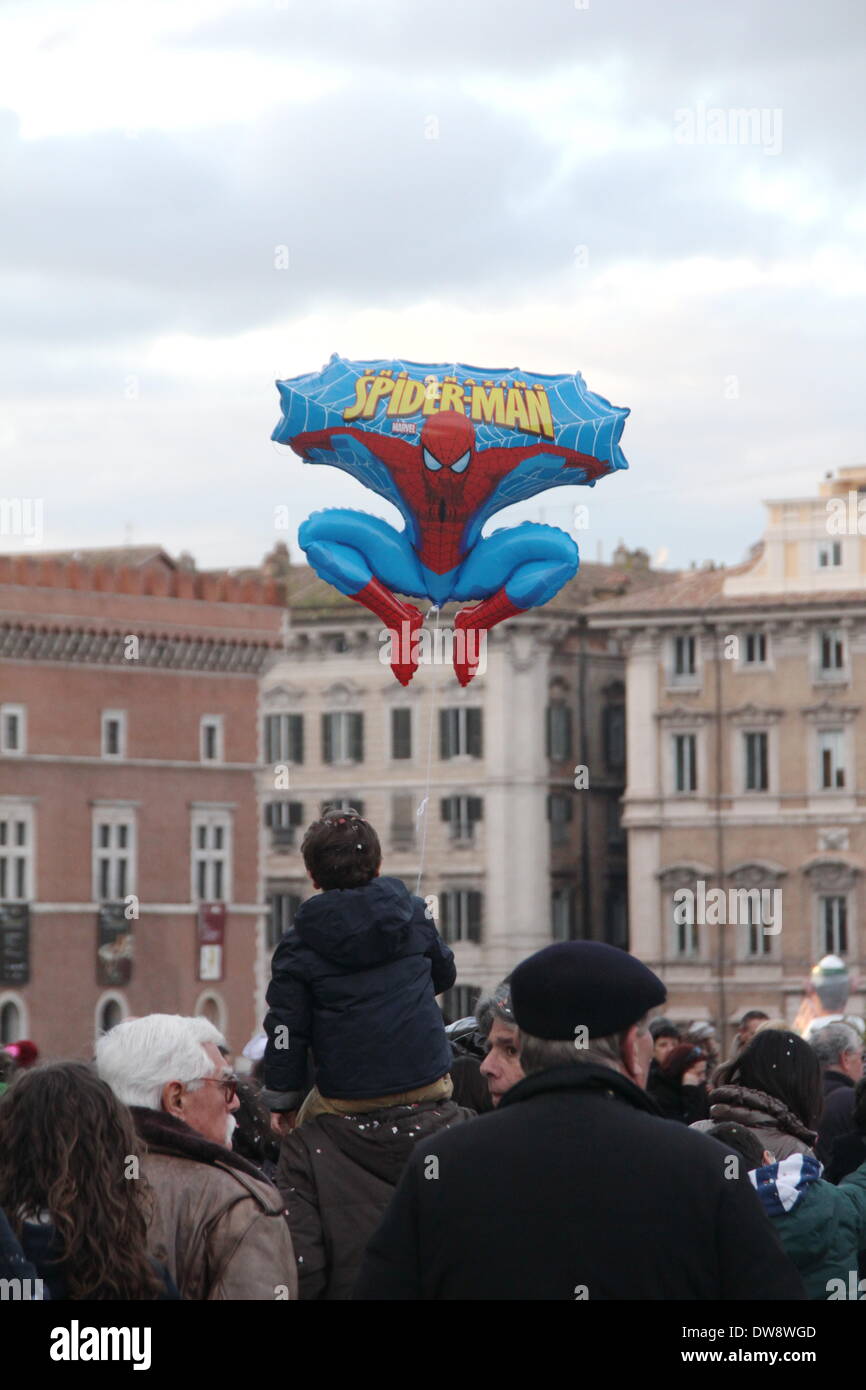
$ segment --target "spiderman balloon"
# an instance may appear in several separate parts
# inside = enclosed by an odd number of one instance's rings
[[[481,536],[484,525],[498,510],[556,486],[593,485],[603,475],[628,466],[618,444],[628,412],[588,390],[580,376],[542,376],[510,371],[487,371],[460,365],[423,366],[409,362],[352,362],[335,355],[321,372],[277,382],[283,414],[271,438],[290,446],[308,463],[338,466],[397,507],[406,525],[401,532],[380,518],[355,509],[329,508],[312,514],[299,528],[299,542],[316,574],[374,613],[400,641],[392,642],[392,671],[406,685],[418,666],[416,636],[425,616],[402,596],[425,597],[437,608],[450,601],[476,601],[456,614],[453,659],[458,680],[466,686],[477,672],[480,636],[497,623],[549,601],[579,569],[577,543],[561,529],[528,521]]]

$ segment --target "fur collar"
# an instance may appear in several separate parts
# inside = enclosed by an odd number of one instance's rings
[[[181,1120],[165,1112],[134,1106],[130,1108],[138,1135],[148,1150],[165,1153],[187,1160],[236,1170],[261,1182],[266,1182],[262,1172],[236,1152],[207,1139]]]
[[[809,1128],[778,1099],[762,1092],[737,1085],[726,1085],[712,1090],[709,1096],[711,1120],[715,1123],[731,1120],[750,1128],[762,1128],[773,1127],[802,1141],[812,1147],[816,1141],[817,1133]]]

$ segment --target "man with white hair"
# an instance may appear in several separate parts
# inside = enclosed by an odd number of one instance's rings
[[[829,1164],[836,1139],[854,1129],[853,1115],[856,1085],[863,1073],[862,1043],[855,1029],[844,1022],[830,1022],[811,1034],[809,1042],[821,1066],[823,1075],[824,1107],[818,1128],[818,1136],[815,1146],[816,1156],[825,1166]]]
[[[144,1149],[141,1170],[154,1191],[155,1203],[149,1231],[150,1252],[167,1266],[184,1300],[268,1300],[297,1298],[297,1269],[283,1201],[255,1167],[230,1149],[237,1100],[237,1080],[220,1051],[226,1040],[207,1019],[154,1014],[122,1022],[103,1035],[96,1047],[96,1066],[101,1077],[130,1109]]]

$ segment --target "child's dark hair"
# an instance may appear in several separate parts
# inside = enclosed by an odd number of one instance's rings
[[[744,1159],[750,1171],[761,1167],[763,1163],[764,1146],[752,1131],[734,1122],[721,1122],[704,1131],[710,1137],[722,1143]]]
[[[382,856],[380,843],[374,828],[355,811],[330,808],[324,811],[322,817],[308,828],[301,847],[304,863],[314,883],[324,890],[357,888],[366,885],[375,877],[380,867]]]

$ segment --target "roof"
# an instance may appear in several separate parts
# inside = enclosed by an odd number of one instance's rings
[[[545,612],[561,614],[584,611],[596,599],[609,594],[615,595],[648,590],[656,586],[667,586],[677,578],[677,573],[636,568],[631,569],[592,562],[582,563],[577,575],[562,588],[544,608]],[[307,564],[294,564],[290,567],[288,581],[288,605],[301,619],[363,617],[366,610],[319,578]],[[445,615],[453,613],[465,604],[461,602],[444,605],[442,611]],[[405,595],[410,603],[419,601]]]
[[[836,608],[848,604],[866,604],[865,589],[807,591],[759,594],[725,595],[724,588],[726,578],[745,573],[752,568],[753,561],[743,565],[691,572],[678,576],[674,583],[628,593],[616,598],[593,603],[588,612],[589,619],[598,624],[605,617],[626,619],[640,616],[689,614],[763,608],[794,609],[806,606]]]

